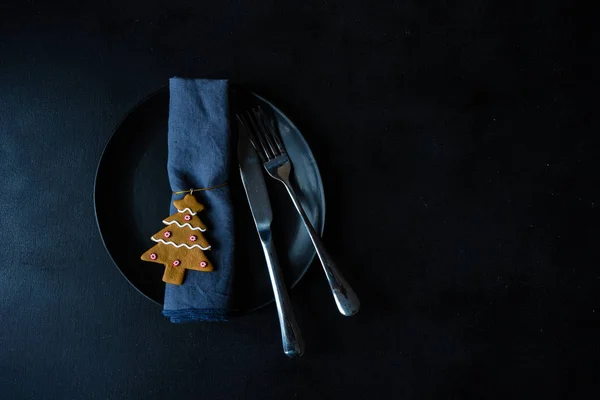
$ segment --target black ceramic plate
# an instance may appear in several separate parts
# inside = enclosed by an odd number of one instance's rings
[[[163,304],[164,284],[161,280],[164,268],[160,265],[141,261],[139,256],[153,244],[149,238],[163,227],[162,221],[169,213],[171,192],[167,175],[167,129],[169,98],[168,90],[164,88],[147,97],[130,111],[118,126],[109,141],[100,160],[96,176],[94,201],[97,221],[105,246],[115,264],[129,282],[140,292],[157,303]],[[230,184],[236,220],[235,277],[233,291],[233,306],[242,314],[258,309],[274,300],[265,261],[241,183],[237,163],[232,167]],[[302,202],[309,217],[318,231],[322,233],[325,217],[325,204],[322,183],[317,165],[310,149],[299,131],[287,117],[267,101],[254,94],[234,89],[231,113],[258,104],[273,115],[294,165],[294,183],[302,195]],[[293,286],[301,279],[313,260],[315,253],[307,233],[282,185],[266,177],[274,215],[273,233],[282,269],[288,286]],[[232,151],[238,148],[234,142]]]

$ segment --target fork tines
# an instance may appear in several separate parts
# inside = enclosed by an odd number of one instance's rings
[[[245,112],[236,114],[237,119],[244,127],[254,148],[257,152],[262,162],[265,162],[287,153],[279,136],[275,130],[273,123],[265,114],[259,105]]]

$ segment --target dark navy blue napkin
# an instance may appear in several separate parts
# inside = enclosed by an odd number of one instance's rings
[[[229,176],[230,146],[231,136],[229,126],[228,82],[224,80],[170,78],[170,105],[168,127],[168,171],[171,187],[174,192],[198,188],[212,187],[228,181]],[[187,270],[183,285],[166,284],[163,314],[175,323],[201,320],[224,321],[229,310],[232,278],[234,239],[232,207],[228,185],[217,189],[193,193],[206,208],[197,215],[207,225],[206,238],[213,248],[205,253],[215,268],[214,272],[203,272]],[[174,195],[172,200],[182,199],[185,195]],[[171,214],[176,212],[175,206],[171,205]]]

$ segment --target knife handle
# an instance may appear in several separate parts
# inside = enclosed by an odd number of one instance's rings
[[[284,352],[288,357],[293,358],[300,357],[304,352],[304,342],[296,320],[289,296],[283,278],[273,243],[270,229],[264,229],[259,232],[259,236],[261,241],[266,260],[274,294],[281,330],[283,348]]]

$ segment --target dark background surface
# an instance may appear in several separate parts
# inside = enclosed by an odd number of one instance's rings
[[[0,5],[0,392],[2,398],[102,399],[107,398],[317,399],[334,398],[576,398],[596,383],[600,306],[598,137],[596,14],[569,1],[440,3],[426,6],[416,2],[276,2],[272,1],[102,2],[64,6],[23,1]],[[227,77],[268,97],[293,119],[310,142],[322,172],[329,206],[325,241],[364,303],[358,316],[346,319],[338,314],[317,264],[291,294],[307,344],[307,353],[301,360],[288,360],[282,353],[274,306],[226,324],[171,325],[161,316],[160,309],[131,288],[111,262],[98,235],[93,212],[93,181],[97,160],[115,125],[134,104],[174,76]]]

